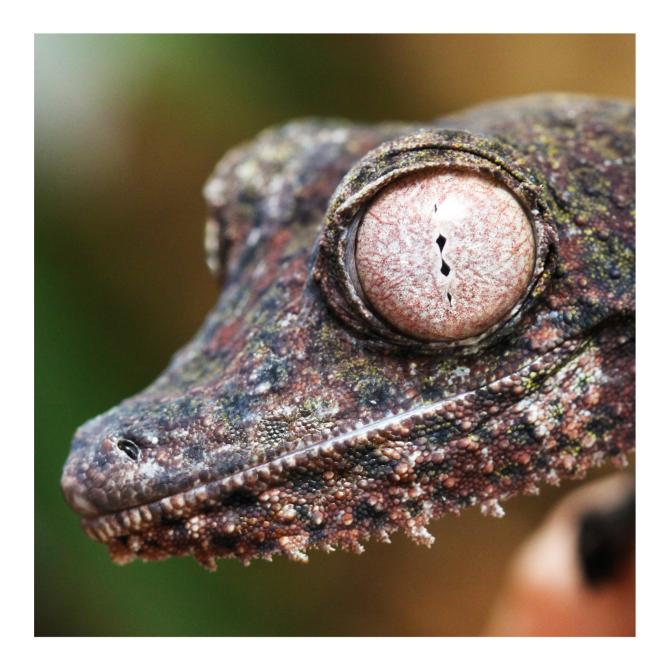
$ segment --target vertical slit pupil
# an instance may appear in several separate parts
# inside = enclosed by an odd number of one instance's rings
[[[443,258],[441,257],[442,263],[440,271],[444,276],[448,276],[451,270],[450,266],[447,264]],[[446,243],[446,238],[440,234],[436,241],[440,250],[440,254],[442,254],[444,247]]]
[[[451,269],[442,256],[443,251],[446,243],[446,238],[441,234],[437,237],[436,242],[440,250],[441,262],[441,266],[440,270],[442,274],[446,277],[450,274]],[[450,306],[452,303],[452,296],[450,292],[447,292],[447,296]]]

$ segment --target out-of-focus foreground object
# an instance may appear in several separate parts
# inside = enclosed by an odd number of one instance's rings
[[[568,496],[551,512],[541,527],[522,547],[512,564],[504,591],[493,613],[488,632],[493,635],[610,636],[635,636],[635,510],[633,477],[617,474],[606,479],[587,485]]]

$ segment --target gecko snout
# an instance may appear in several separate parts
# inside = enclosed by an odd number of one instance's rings
[[[67,501],[74,510],[82,516],[89,517],[134,503],[141,493],[138,489],[142,476],[142,450],[154,444],[117,430],[98,430],[102,426],[97,425],[78,431],[74,438],[72,451],[65,464],[61,480],[61,488]]]
[[[77,431],[73,438],[71,451],[63,470],[60,486],[68,503],[81,517],[90,518],[133,508],[191,488],[201,483],[208,472],[203,473],[200,443],[177,422],[168,423],[185,401],[181,398],[172,403],[157,403],[152,399],[140,397],[120,409],[114,409],[88,422]]]

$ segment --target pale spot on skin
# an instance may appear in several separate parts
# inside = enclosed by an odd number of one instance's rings
[[[378,195],[363,217],[357,236],[356,266],[364,293],[376,311],[399,330],[414,337],[429,340],[457,340],[479,335],[501,321],[522,298],[531,280],[535,259],[535,240],[532,226],[520,204],[508,190],[490,179],[461,171],[442,171],[430,170],[406,177],[391,184]]]

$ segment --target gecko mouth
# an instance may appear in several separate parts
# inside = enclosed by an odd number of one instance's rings
[[[398,440],[411,441],[449,426],[458,426],[464,435],[491,416],[485,407],[475,418],[471,410],[487,398],[483,405],[496,406],[496,413],[524,400],[523,379],[531,375],[540,383],[545,379],[555,377],[594,342],[590,337],[583,340],[568,340],[539,356],[515,372],[481,386],[433,403],[405,411],[364,425],[340,428],[339,433],[317,443],[288,447],[286,452],[269,461],[250,467],[216,480],[139,505],[82,519],[83,528],[92,539],[108,544],[116,539],[139,534],[153,527],[187,520],[197,515],[220,511],[243,499],[253,500],[262,493],[285,481],[294,472],[306,472],[320,462],[341,458],[349,452],[376,449]],[[621,345],[630,340],[628,336],[617,344]],[[591,347],[597,352],[599,347]]]

